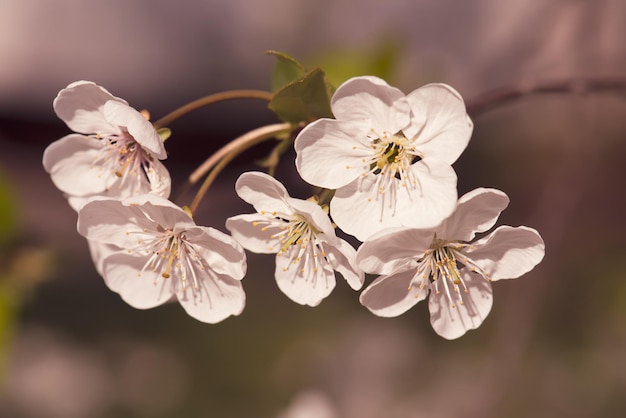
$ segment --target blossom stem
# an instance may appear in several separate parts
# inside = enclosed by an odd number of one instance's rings
[[[259,90],[241,89],[243,90],[233,90],[211,94],[193,101],[176,109],[153,123],[155,130],[166,126],[175,120],[193,111],[205,106],[222,101],[245,98],[256,99],[260,99],[268,101],[272,100],[273,94],[267,91]]]
[[[194,213],[202,199],[217,176],[227,165],[232,160],[244,151],[257,144],[283,133],[288,133],[295,127],[288,123],[279,123],[277,124],[267,125],[253,130],[235,139],[221,148],[209,158],[189,176],[187,183],[189,186],[194,184],[208,172],[210,172],[198,191],[189,207],[192,214]]]
[[[318,195],[318,202],[320,205],[327,204],[329,203],[331,199],[334,195],[335,190],[331,189],[321,189],[321,190]]]

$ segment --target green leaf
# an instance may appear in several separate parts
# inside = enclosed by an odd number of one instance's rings
[[[277,59],[271,81],[271,91],[274,92],[279,90],[285,86],[301,78],[306,72],[305,68],[296,60],[288,54],[277,51],[269,50],[265,52],[270,55],[274,55]]]
[[[308,122],[320,118],[332,118],[333,116],[329,101],[334,90],[326,78],[325,74],[321,69],[317,68],[305,74],[302,78],[288,84],[278,91],[275,94],[268,106],[281,120],[291,123]]]

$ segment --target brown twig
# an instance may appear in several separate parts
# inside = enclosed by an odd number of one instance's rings
[[[486,92],[471,100],[466,103],[466,108],[468,113],[471,117],[475,117],[485,113],[495,108],[500,107],[523,97],[531,95],[546,94],[564,94],[562,93],[582,95],[594,93],[617,92],[626,93],[626,77],[596,78],[591,77],[589,78],[575,78],[560,80],[556,80],[537,82],[522,82],[518,84],[499,88]]]

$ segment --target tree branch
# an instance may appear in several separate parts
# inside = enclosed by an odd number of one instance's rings
[[[472,117],[476,117],[485,113],[495,108],[500,107],[521,98],[525,96],[543,94],[569,94],[584,95],[593,93],[618,92],[622,94],[626,93],[626,78],[622,77],[614,77],[610,78],[574,78],[562,80],[556,80],[537,82],[523,82],[518,84],[495,89],[482,94],[466,103],[466,107],[468,114]]]

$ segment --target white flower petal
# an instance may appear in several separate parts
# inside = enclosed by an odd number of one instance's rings
[[[87,241],[91,257],[94,264],[97,272],[103,277],[103,263],[106,258],[114,253],[118,253],[124,251],[123,249],[117,246],[110,244],[106,244],[96,241],[87,239]],[[110,289],[116,291],[119,289]]]
[[[177,297],[181,305],[189,315],[202,322],[214,324],[223,320],[232,315],[239,315],[243,310],[245,306],[245,295],[240,281],[233,278],[227,275],[222,275],[212,271],[207,271],[205,276],[199,281],[200,285],[199,289],[192,291],[191,285],[184,289],[180,288],[177,293]]]
[[[144,241],[153,238],[154,223],[147,219],[139,207],[123,205],[121,201],[109,199],[97,199],[86,203],[78,213],[77,231],[88,240],[94,240],[106,244],[112,244],[125,249],[131,249],[137,247]]]
[[[468,330],[475,329],[480,326],[490,311],[493,303],[491,284],[478,275],[469,273],[465,268],[460,272],[469,292],[467,293],[460,293],[464,304],[460,304],[456,299],[453,303],[454,308],[445,291],[441,290],[439,294],[432,290],[429,299],[430,322],[433,328],[439,335],[447,339],[455,339],[465,334]]]
[[[339,121],[362,120],[368,122],[368,129],[372,128],[381,136],[385,131],[391,134],[395,134],[410,124],[410,106],[404,95],[399,89],[390,86],[382,79],[372,76],[362,76],[349,79],[337,88],[331,100],[331,107],[335,118]]]
[[[153,160],[150,169],[146,171],[146,173],[149,185],[149,190],[146,190],[146,193],[150,193],[165,198],[169,198],[171,191],[171,180],[169,172],[165,166],[158,160]]]
[[[246,249],[255,253],[262,253],[267,254],[279,252],[283,244],[276,235],[284,231],[281,227],[284,223],[278,220],[274,223],[270,225],[266,225],[267,217],[257,214],[244,214],[231,217],[226,220],[226,227],[234,238]],[[255,226],[256,221],[260,223]]]
[[[141,272],[146,262],[146,258],[122,253],[116,253],[106,258],[103,262],[103,275],[109,287],[117,291],[125,302],[138,309],[149,309],[160,305],[170,300],[174,293],[173,282],[162,278],[158,272],[154,272],[148,268]]]
[[[151,239],[161,230],[175,227],[183,229],[196,226],[185,212],[173,203],[168,200],[155,195],[147,194],[119,200],[100,197],[93,199],[82,207],[78,216],[77,229],[79,233],[89,239],[104,243],[113,244],[126,249],[130,249],[142,246],[144,241]]]
[[[58,189],[73,196],[84,196],[105,192],[109,173],[94,165],[102,145],[101,141],[78,134],[70,134],[50,144],[43,153],[43,167],[51,176],[52,181]]]
[[[331,293],[336,284],[335,274],[330,265],[322,259],[318,260],[318,265],[317,272],[314,268],[315,264],[310,250],[298,258],[297,256],[301,248],[299,245],[292,245],[287,252],[276,257],[276,263],[275,276],[277,284],[281,291],[293,301],[302,305],[317,306],[326,297]]]
[[[67,199],[70,206],[73,209],[77,212],[79,212],[85,204],[92,200],[93,200],[94,196],[80,197],[64,194],[64,197]]]
[[[76,132],[85,134],[104,133],[119,133],[120,129],[117,126],[106,121],[102,113],[104,105],[107,101],[113,100],[126,105],[125,101],[112,95],[105,89],[92,82],[84,81],[80,81],[71,84],[66,88],[60,91],[53,103],[53,106],[57,116],[65,122],[69,128]]]
[[[402,219],[402,225],[414,228],[431,228],[438,225],[453,212],[457,202],[457,177],[453,167],[440,160],[425,159],[409,167],[410,176],[418,178],[418,189],[409,193],[403,192],[402,187],[397,195],[397,216]]]
[[[378,232],[391,228],[403,226],[413,228],[431,228],[438,225],[454,210],[457,200],[456,182],[457,178],[453,168],[440,160],[429,161],[423,160],[410,167],[411,176],[417,177],[419,184],[418,189],[410,191],[401,186],[401,181],[396,179],[395,190],[389,190],[382,194],[378,193],[375,175],[369,175],[353,182],[337,190],[330,204],[330,212],[335,223],[345,232],[365,241]]]
[[[401,315],[425,298],[428,292],[427,288],[419,290],[419,287],[414,286],[410,288],[411,282],[415,273],[415,269],[411,269],[386,276],[381,276],[369,285],[360,295],[360,303],[377,316],[386,317],[393,317]]]
[[[545,252],[545,244],[538,232],[531,228],[523,226],[517,227],[501,226],[492,233],[474,243],[474,250],[467,250],[467,257],[475,263],[488,274],[492,281],[503,279],[514,279],[530,271],[543,259]]]
[[[451,240],[470,241],[474,238],[476,233],[484,232],[490,229],[496,222],[502,210],[506,208],[509,202],[507,195],[503,192],[496,189],[478,188],[467,193],[459,198],[456,209],[450,217],[446,219],[437,232],[438,238]]]
[[[266,212],[271,213],[275,211],[288,214],[292,213],[292,210],[286,201],[289,196],[287,191],[282,184],[272,177],[264,173],[258,172],[246,172],[241,174],[236,182],[235,187],[236,192],[240,198],[253,206],[259,213]]]
[[[151,123],[143,117],[141,113],[126,104],[111,100],[104,104],[103,109],[103,114],[106,120],[112,124],[125,128],[128,132],[141,147],[148,150],[161,160],[166,159],[167,155],[161,138]]]
[[[355,237],[363,242],[373,235],[386,229],[401,226],[400,219],[390,216],[392,212],[381,198],[376,201],[376,185],[372,178],[366,177],[361,179],[357,179],[336,191],[330,203],[330,214],[333,220],[342,231]],[[387,216],[383,216],[386,212]]]
[[[434,236],[433,231],[429,230],[398,228],[388,233],[381,233],[376,235],[370,240],[363,243],[359,248],[356,255],[356,259],[358,266],[366,272],[374,274],[390,274],[398,270],[404,270],[411,267],[417,267],[417,261],[423,256],[425,251],[429,248]]]
[[[332,268],[341,274],[353,290],[359,290],[363,286],[364,280],[364,272],[356,266],[356,250],[347,242],[337,237],[332,244],[327,242],[323,244],[323,247],[327,258]]]
[[[469,142],[473,128],[473,124],[467,115],[464,103],[459,93],[451,87],[444,84],[429,84],[418,89],[409,94],[407,98],[414,114],[424,114],[426,120],[424,126],[419,133],[415,143],[420,151],[427,157],[431,157],[443,160],[450,164],[456,161]],[[415,135],[412,131],[406,135]]]
[[[188,214],[175,204],[166,198],[152,194],[144,194],[124,198],[121,202],[126,208],[138,208],[144,214],[144,218],[150,221],[152,226],[151,230],[155,230],[155,226],[159,225],[163,228],[174,228],[175,226],[180,229],[184,229],[188,227],[195,227],[195,224]]]
[[[220,274],[227,275],[236,280],[240,280],[244,277],[247,267],[244,251],[240,244],[231,237],[218,230],[209,227],[197,226],[188,226],[182,225],[186,230],[182,234],[187,242],[191,243],[199,255],[210,269]],[[179,231],[175,227],[174,234]]]
[[[296,167],[301,177],[310,184],[330,189],[336,189],[345,185],[357,178],[364,172],[369,171],[369,165],[364,165],[363,160],[371,159],[373,152],[367,137],[370,127],[362,122],[346,122],[328,119],[319,119],[305,127],[297,136],[294,145],[296,153]]]
[[[292,198],[288,198],[286,201],[292,209],[294,213],[301,216],[312,226],[318,231],[329,237],[335,236],[334,228],[327,214],[318,203],[306,200]]]

